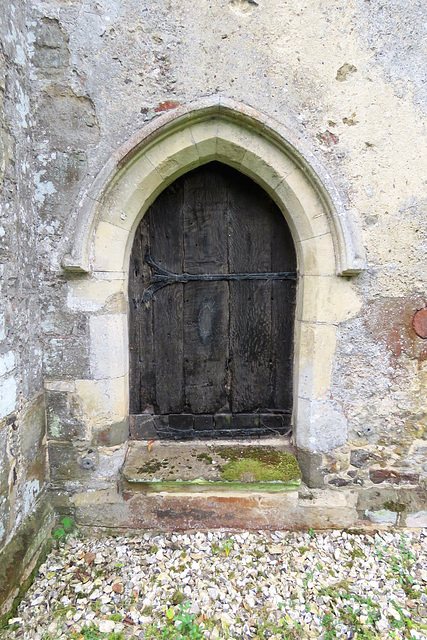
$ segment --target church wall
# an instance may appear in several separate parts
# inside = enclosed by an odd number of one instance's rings
[[[39,208],[43,199],[42,193],[37,194],[37,182],[42,173],[35,171],[32,144],[34,122],[32,116],[30,53],[24,2],[12,1],[4,5],[0,25],[1,42],[0,55],[0,302],[0,602],[7,599],[6,609],[16,594],[20,584],[31,572],[51,522],[51,511],[45,501],[48,474],[46,460],[45,411],[42,366],[43,343],[41,334],[40,293],[39,287],[41,275],[38,253]],[[4,609],[0,607],[0,617]]]
[[[71,505],[64,496],[83,495],[89,486],[102,492],[113,486],[127,445],[120,443],[126,426],[122,420],[127,408],[115,404],[114,385],[125,385],[125,375],[107,385],[91,363],[90,344],[97,341],[97,324],[105,313],[123,315],[125,300],[116,296],[117,284],[105,274],[105,286],[112,291],[107,308],[98,305],[95,293],[82,302],[77,290],[87,288],[87,276],[66,274],[60,262],[73,243],[79,204],[110,156],[140,129],[155,122],[164,113],[214,94],[251,106],[287,127],[327,170],[352,216],[360,219],[368,268],[346,282],[356,303],[334,323],[334,299],[330,316],[338,339],[325,374],[332,380],[326,401],[335,403],[330,419],[338,415],[347,432],[346,445],[322,447],[320,432],[316,452],[300,452],[311,457],[311,484],[357,493],[359,517],[384,511],[392,513],[372,516],[396,521],[397,505],[405,504],[408,523],[426,523],[425,490],[427,474],[427,340],[416,335],[411,322],[417,310],[426,307],[427,251],[426,185],[422,167],[426,165],[426,56],[421,44],[426,16],[421,0],[318,2],[298,0],[220,0],[216,2],[161,0],[35,0],[30,3],[13,2],[15,33],[9,16],[2,24],[7,75],[3,90],[2,156],[4,249],[0,334],[4,336],[0,353],[5,370],[1,380],[0,402],[5,404],[0,437],[9,442],[11,430],[5,423],[33,406],[45,380],[49,449],[55,500],[64,509]],[[44,454],[42,419],[32,417],[35,458]],[[16,457],[8,453],[2,478],[2,492],[10,492],[11,466]],[[97,436],[99,419],[114,426]],[[19,482],[23,492],[29,472],[23,470]],[[7,527],[18,518],[6,515]],[[44,470],[36,479],[42,488]]]
[[[348,428],[348,444],[331,451],[319,451],[317,461],[327,484],[355,487],[418,485],[426,476],[425,339],[418,337],[412,327],[412,315],[425,305],[426,223],[425,181],[420,169],[425,161],[425,55],[421,49],[422,4],[396,1],[383,6],[376,2],[333,3],[224,1],[212,4],[170,1],[141,3],[128,2],[42,2],[33,6],[35,96],[38,148],[43,154],[44,224],[48,232],[41,261],[55,282],[45,299],[45,375],[52,380],[96,378],[89,363],[90,312],[96,313],[96,301],[78,306],[60,274],[60,258],[69,246],[75,220],[69,215],[112,153],[132,135],[167,111],[214,93],[254,107],[288,127],[328,170],[351,212],[360,217],[368,263],[366,271],[351,280],[351,288],[360,302],[360,311],[337,323],[338,341],[332,364],[334,405]],[[87,403],[88,382],[82,397],[72,382],[60,402]]]

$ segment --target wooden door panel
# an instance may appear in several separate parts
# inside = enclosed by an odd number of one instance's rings
[[[182,177],[183,201],[183,213],[184,271],[195,274],[212,273],[226,273],[228,269],[227,226],[228,205],[227,200],[227,184],[221,175],[213,176],[205,171],[201,171]]]
[[[156,388],[155,381],[155,361],[153,319],[153,305],[140,303],[141,291],[141,282],[148,282],[151,269],[144,259],[146,248],[149,244],[149,225],[140,223],[136,233],[133,246],[131,264],[129,274],[129,308],[130,315],[129,332],[130,354],[130,414],[140,413],[153,403]]]
[[[151,429],[161,437],[219,437],[249,433],[260,435],[274,431],[282,433],[289,428],[292,403],[292,347],[295,298],[295,282],[290,280],[250,279],[250,274],[292,271],[296,269],[295,253],[290,232],[280,211],[265,192],[249,179],[224,165],[211,163],[185,175],[164,191],[150,208],[137,230],[132,252],[129,279],[130,321],[130,404],[134,437],[142,437],[141,425],[147,425],[146,415],[153,415]],[[141,301],[156,267],[143,261],[147,250],[154,264],[172,274],[194,274],[198,279],[184,284],[172,280],[145,302]],[[249,279],[223,280],[220,274],[249,274]],[[216,280],[208,281],[205,274],[217,274]]]
[[[223,410],[228,410],[228,368],[229,348],[228,332],[229,316],[228,312],[229,304],[229,295],[228,282],[193,282],[186,285],[184,311],[184,368],[186,407],[192,413],[198,414],[213,413]]]
[[[271,281],[248,281],[230,282],[230,333],[232,378],[231,399],[232,411],[237,413],[269,407],[271,392]],[[271,220],[269,215],[261,215],[267,210],[268,214],[270,200],[261,189],[247,178],[242,176],[242,188],[231,191],[229,198],[230,203],[229,224],[229,263],[231,272],[271,272]]]

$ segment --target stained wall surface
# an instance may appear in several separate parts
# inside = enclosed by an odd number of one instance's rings
[[[25,2],[12,2],[2,4],[0,27],[2,45],[0,52],[0,288],[0,510],[0,603],[8,594],[10,584],[19,576],[23,563],[31,571],[32,561],[49,518],[43,499],[47,483],[44,395],[42,373],[42,354],[43,346],[40,309],[42,270],[38,257],[40,246],[41,203],[37,182],[42,174],[37,167],[33,145],[31,82],[31,53],[29,47]]]
[[[427,96],[426,9],[422,0],[367,1],[241,0],[198,1],[182,0],[35,0],[31,2],[7,1],[1,18],[0,155],[1,204],[0,399],[1,478],[0,537],[4,545],[35,506],[46,479],[43,389],[45,383],[51,479],[59,497],[64,488],[71,494],[87,483],[101,489],[108,486],[123,461],[126,407],[116,405],[114,389],[91,361],[90,343],[102,334],[105,313],[109,322],[120,322],[127,303],[110,282],[111,294],[107,307],[86,293],[85,276],[71,276],[61,269],[61,259],[73,244],[79,202],[111,155],[139,130],[175,108],[214,94],[255,108],[288,128],[327,170],[352,215],[360,221],[368,268],[345,282],[352,299],[350,306],[335,297],[330,302],[337,339],[333,353],[328,354],[328,397],[316,401],[334,403],[334,412],[326,414],[325,422],[338,420],[345,437],[317,450],[318,483],[364,490],[367,497],[378,487],[424,487],[427,475],[427,340],[413,332],[412,319],[417,310],[426,307],[427,253],[426,128]],[[105,430],[94,438],[98,426],[109,421],[114,427],[111,438]],[[106,357],[113,357],[127,345],[106,345]],[[113,384],[125,385],[125,372]],[[368,497],[362,507],[371,508]]]

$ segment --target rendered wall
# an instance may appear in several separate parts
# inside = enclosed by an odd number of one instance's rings
[[[425,220],[425,184],[421,169],[425,152],[425,58],[421,45],[422,3],[393,2],[384,6],[376,2],[327,3],[295,2],[221,2],[213,4],[174,2],[129,2],[98,3],[50,2],[34,5],[35,80],[39,146],[48,149],[41,164],[45,212],[52,272],[59,274],[46,299],[45,327],[49,327],[45,351],[45,372],[48,379],[88,379],[95,377],[89,361],[87,317],[97,303],[92,300],[79,307],[60,276],[60,256],[71,246],[77,194],[89,189],[96,174],[120,145],[164,111],[214,93],[251,105],[287,126],[326,168],[353,213],[361,217],[368,269],[349,284],[361,303],[356,315],[353,306],[346,321],[338,320],[338,347],[330,357],[333,379],[332,397],[348,431],[349,446],[324,454],[322,462],[333,483],[417,483],[425,473],[425,373],[426,341],[416,336],[411,326],[412,314],[425,304],[426,229]],[[60,402],[87,403],[86,392],[79,393],[72,382]],[[75,428],[84,439],[84,427],[75,418]],[[358,477],[346,475],[352,449],[352,470]]]
[[[126,410],[91,359],[91,342],[102,339],[103,315],[123,315],[127,302],[109,281],[112,292],[107,304],[94,293],[83,301],[78,288],[85,288],[87,276],[64,273],[60,261],[73,245],[80,202],[112,155],[137,132],[167,112],[214,94],[252,107],[286,127],[327,171],[351,215],[361,220],[368,269],[344,283],[352,292],[348,315],[340,297],[332,294],[328,314],[338,339],[324,372],[332,380],[322,404],[335,406],[335,414],[325,414],[315,453],[309,452],[313,485],[325,483],[338,491],[342,486],[360,493],[359,513],[405,503],[412,523],[426,522],[424,488],[427,474],[426,341],[412,330],[413,313],[426,305],[427,255],[426,186],[422,168],[426,163],[426,55],[422,44],[426,10],[421,0],[332,2],[221,0],[217,2],[110,0],[35,0],[30,3],[9,3],[10,18],[2,19],[3,51],[8,75],[2,94],[7,117],[4,121],[3,202],[14,201],[9,210],[3,206],[5,261],[2,284],[7,290],[1,304],[13,311],[5,326],[17,328],[2,352],[6,367],[15,366],[2,380],[17,392],[5,409],[5,418],[35,399],[45,379],[52,479],[59,505],[66,504],[61,496],[90,488],[104,490],[113,485],[126,448],[120,442],[126,431]],[[329,421],[338,419],[348,436],[344,446],[321,446]],[[33,451],[41,451],[41,427],[32,427],[35,440]],[[10,492],[10,454],[1,491]],[[23,469],[19,486],[24,490],[28,472]],[[106,358],[114,356],[114,348],[106,343]],[[111,438],[102,425],[114,425]],[[102,440],[91,437],[102,426]],[[413,488],[416,499],[404,497]],[[39,366],[43,344],[43,373]]]

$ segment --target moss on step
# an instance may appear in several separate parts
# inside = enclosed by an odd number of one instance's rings
[[[223,459],[228,461],[221,468],[221,479],[231,482],[287,482],[301,479],[301,472],[295,457],[289,453],[276,450],[271,447],[254,447],[225,447],[218,449],[218,453]]]

